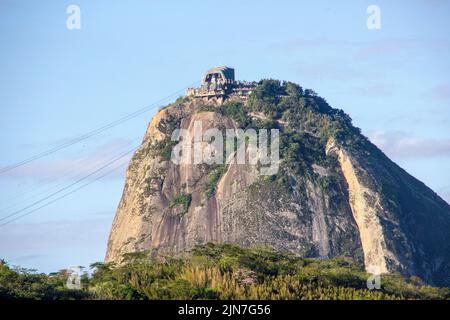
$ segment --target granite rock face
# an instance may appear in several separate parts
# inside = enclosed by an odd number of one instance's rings
[[[159,111],[149,125],[141,146],[135,153],[128,167],[124,191],[113,223],[105,261],[119,261],[122,254],[146,250],[154,252],[179,253],[208,242],[229,242],[248,247],[262,245],[307,256],[324,258],[342,255],[351,256],[363,263],[369,272],[399,272],[406,276],[417,275],[429,284],[450,285],[450,206],[430,189],[395,164],[358,132],[351,132],[357,141],[350,145],[336,135],[325,136],[317,133],[324,124],[318,122],[327,117],[334,119],[336,111],[327,111],[330,115],[318,112],[316,122],[312,121],[313,113],[299,126],[299,119],[292,116],[292,109],[308,108],[296,97],[299,104],[284,112],[282,117],[272,117],[271,125],[279,128],[282,137],[300,134],[305,144],[291,142],[280,150],[281,164],[279,172],[273,176],[261,176],[257,165],[229,163],[225,165],[209,164],[175,164],[169,159],[174,146],[170,140],[173,130],[183,128],[193,136],[195,123],[202,122],[202,132],[212,128],[237,129],[243,125],[221,109],[222,103],[212,100],[206,102],[193,98],[185,98]],[[242,105],[249,120],[263,121],[264,112],[248,112],[248,100],[231,99],[233,103]],[[299,155],[285,156],[288,151],[303,152],[308,159],[300,169],[290,164]],[[181,141],[187,145],[193,141]]]

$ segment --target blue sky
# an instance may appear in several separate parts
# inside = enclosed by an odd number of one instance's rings
[[[200,79],[203,72],[216,65],[235,66],[237,78],[244,80],[267,78],[289,80],[316,91],[333,106],[344,109],[367,136],[401,166],[450,202],[450,2],[442,0],[390,1],[201,1],[50,1],[0,0],[0,166],[4,167],[90,131],[171,94]],[[0,257],[16,264],[48,272],[74,265],[85,265],[103,259],[109,230],[124,185],[124,165],[116,172],[68,197],[12,223],[0,228]],[[0,176],[0,219],[44,197],[139,143],[154,112],[149,112],[81,143],[11,171]],[[81,8],[81,30],[66,29],[66,7],[73,3]],[[367,8],[372,3],[381,8],[381,30],[369,30],[366,26]]]

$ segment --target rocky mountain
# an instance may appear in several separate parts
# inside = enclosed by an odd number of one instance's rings
[[[234,94],[222,99],[191,96],[182,98],[160,110],[151,121],[141,145],[134,155],[127,170],[125,188],[113,223],[105,261],[117,261],[126,253],[146,250],[176,253],[191,249],[196,245],[211,242],[236,244],[247,247],[262,245],[296,253],[302,256],[325,258],[337,256],[350,256],[364,265],[369,272],[397,272],[407,276],[418,276],[429,284],[450,286],[450,206],[428,187],[394,163],[352,125],[350,117],[341,110],[330,107],[327,102],[312,91],[291,83],[272,80],[265,80],[258,83],[250,95],[242,96]],[[279,168],[274,175],[261,175],[261,164],[238,164],[231,161],[225,164],[189,163],[175,164],[170,158],[178,142],[171,141],[172,134],[177,127],[183,129],[193,137],[196,125],[200,121],[203,134],[210,129],[279,129]],[[194,141],[187,139],[178,143],[188,144]],[[238,154],[232,153],[231,160]]]

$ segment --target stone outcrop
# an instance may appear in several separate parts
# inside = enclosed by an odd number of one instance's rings
[[[150,123],[141,146],[134,155],[128,167],[124,191],[113,223],[105,261],[118,261],[123,253],[147,250],[154,252],[178,253],[208,242],[229,242],[247,246],[263,245],[304,255],[324,258],[341,255],[351,256],[363,263],[370,272],[399,272],[405,275],[417,275],[429,283],[449,285],[450,237],[450,206],[422,183],[409,175],[366,140],[364,150],[343,145],[331,138],[317,147],[326,159],[337,159],[328,166],[313,162],[307,174],[301,174],[288,168],[276,177],[259,176],[257,166],[246,164],[209,165],[205,164],[175,164],[167,158],[171,151],[170,139],[173,129],[182,128],[193,135],[195,121],[201,121],[203,131],[213,128],[238,128],[238,123],[230,117],[213,109],[203,110],[203,101],[193,98],[185,98],[182,102],[171,105],[158,112]],[[209,100],[209,107],[219,106],[217,101]],[[283,131],[290,125],[284,121],[280,126]]]

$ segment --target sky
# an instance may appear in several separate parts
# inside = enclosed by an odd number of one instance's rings
[[[74,145],[0,175],[0,220],[12,214],[24,214],[54,198],[52,193],[138,146],[152,116],[159,107],[183,92],[184,88],[198,81],[206,70],[217,65],[227,65],[236,68],[236,77],[241,80],[259,80],[265,78],[288,80],[314,90],[332,106],[348,112],[356,126],[398,164],[450,202],[450,1],[441,0],[381,1],[209,1],[60,1],[0,0],[0,167],[11,165],[103,126],[146,106],[151,106],[150,111]],[[87,266],[104,258],[109,230],[122,192],[129,153],[114,163],[117,170],[73,193],[0,228],[0,256],[11,264],[49,272],[75,265]],[[80,29],[67,29],[67,20],[71,16],[66,11],[71,4],[80,7]],[[380,29],[368,29],[368,5],[376,5],[380,10]]]

